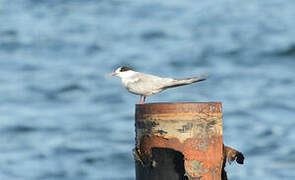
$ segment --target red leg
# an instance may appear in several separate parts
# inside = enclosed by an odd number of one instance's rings
[[[142,100],[142,96],[140,94],[140,100],[139,104],[143,104]]]
[[[147,96],[144,96],[143,103],[145,103],[146,97]]]

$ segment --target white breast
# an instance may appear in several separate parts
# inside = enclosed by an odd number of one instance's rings
[[[140,80],[138,78],[134,77],[130,78],[121,78],[121,81],[123,85],[127,90],[129,88],[127,87],[133,86],[136,82],[136,81]]]

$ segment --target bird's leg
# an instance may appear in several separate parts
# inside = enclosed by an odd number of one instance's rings
[[[142,99],[142,95],[140,95],[140,100],[139,104],[143,104]]]
[[[144,102],[145,104],[146,96],[144,96],[143,100],[143,104]]]

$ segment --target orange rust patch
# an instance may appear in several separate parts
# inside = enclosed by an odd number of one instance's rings
[[[166,114],[185,113],[209,113],[222,112],[222,104],[219,102],[215,102],[207,103],[209,102],[204,103],[200,102],[198,103],[159,103],[151,104],[137,104],[136,107],[136,115],[143,114]]]
[[[162,137],[156,136],[148,136],[146,135],[141,138],[140,145],[140,150],[141,156],[149,157],[151,154],[151,147],[170,148],[182,152],[185,158],[185,166],[187,173],[194,177],[202,176],[202,179],[207,179],[204,177],[213,177],[211,176],[221,177],[221,168],[223,161],[222,153],[223,147],[222,136],[215,137],[209,138],[209,147],[204,151],[196,149],[196,145],[204,140],[197,138],[188,138],[182,143],[176,138],[172,138],[166,139]],[[193,166],[197,163],[192,164],[192,162],[199,162],[198,167]],[[199,171],[195,171],[200,167]]]

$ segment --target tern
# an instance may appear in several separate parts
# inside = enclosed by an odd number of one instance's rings
[[[206,80],[207,75],[198,76],[189,78],[182,79],[164,78],[149,74],[134,71],[132,68],[126,66],[122,66],[122,67],[117,68],[114,73],[108,74],[108,76],[117,76],[121,78],[121,82],[126,89],[130,92],[137,95],[140,95],[140,100],[139,104],[144,104],[147,96],[150,96],[161,92],[164,90],[171,88],[190,84]],[[143,101],[142,99],[143,96]]]

